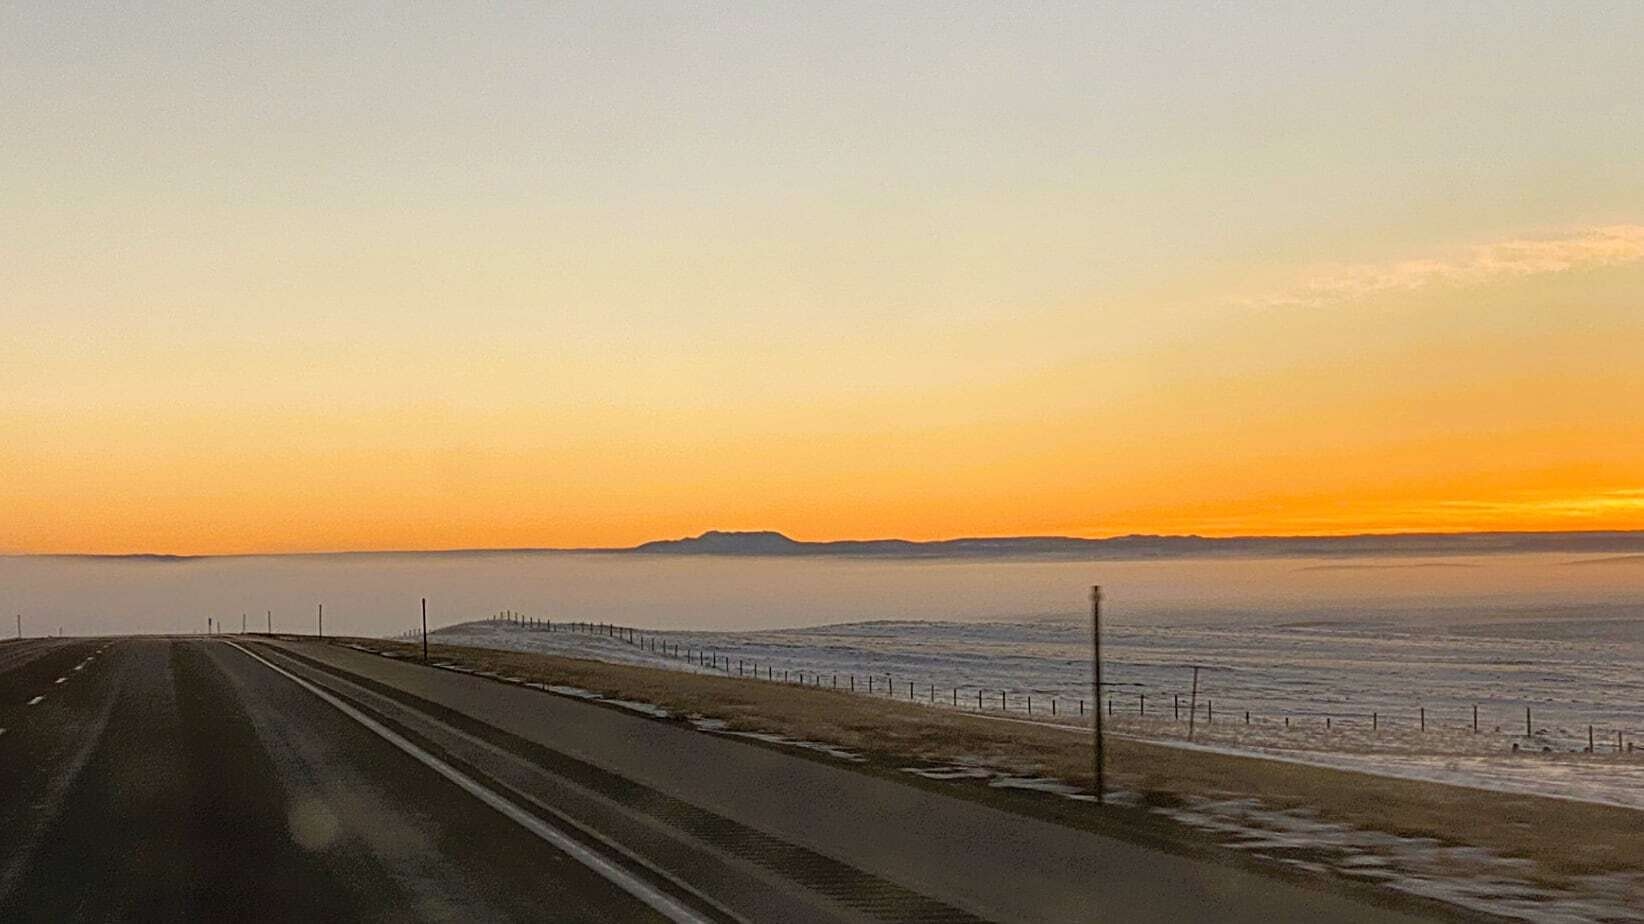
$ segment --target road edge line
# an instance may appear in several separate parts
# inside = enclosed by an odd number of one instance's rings
[[[709,921],[633,875],[619,868],[567,835],[348,704],[322,689],[233,641],[227,641],[228,645],[290,680],[355,721],[557,849],[586,866],[669,920],[685,924],[709,924]]]

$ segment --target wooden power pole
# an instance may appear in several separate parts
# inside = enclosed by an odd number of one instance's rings
[[[1190,699],[1190,711],[1188,740],[1191,742],[1193,738],[1196,719],[1196,702],[1200,667],[1194,665],[1193,670],[1192,688]]]
[[[1104,775],[1105,765],[1103,717],[1101,706],[1102,668],[1100,619],[1101,586],[1092,586],[1092,662],[1093,668],[1092,691],[1092,701],[1094,705],[1093,750],[1094,789],[1097,803],[1102,805],[1105,800],[1105,782]]]

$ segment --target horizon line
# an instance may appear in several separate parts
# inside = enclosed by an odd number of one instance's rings
[[[1644,528],[1630,529],[1501,530],[1497,529],[1359,531],[1339,533],[1297,533],[1210,535],[1195,533],[1129,533],[1094,536],[1043,534],[962,535],[931,539],[910,539],[892,536],[864,538],[796,539],[777,529],[739,530],[708,529],[694,535],[646,540],[627,546],[547,546],[350,549],[184,553],[154,552],[44,552],[0,551],[0,558],[77,558],[182,561],[211,559],[352,556],[583,553],[617,554],[644,551],[647,546],[686,543],[712,536],[775,536],[799,546],[861,545],[894,543],[915,546],[936,546],[968,542],[1043,541],[1103,543],[1127,540],[1189,540],[1209,543],[1339,541],[1374,539],[1397,539],[1491,537],[1552,537],[1611,536],[1644,539]],[[759,553],[744,553],[749,557],[758,557]]]

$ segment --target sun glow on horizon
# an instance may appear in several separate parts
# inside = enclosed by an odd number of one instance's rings
[[[0,553],[215,553],[623,545],[720,529],[775,529],[802,538],[1315,534],[1644,528],[1644,158],[1644,96],[1637,94],[1644,11],[1578,16],[1392,5],[1345,18],[1321,9],[1072,8],[1036,17],[977,6],[942,16],[867,4],[771,11],[678,8],[638,15],[575,2],[544,9],[391,10],[345,4],[327,18],[279,11],[0,11],[0,114],[14,130],[0,172]]]
[[[1628,225],[1542,238],[1558,258],[1476,272],[1428,260],[1350,269],[1329,285],[1309,275],[1300,298],[1244,299],[1235,308],[1207,293],[1171,342],[1116,348],[1092,336],[1065,360],[988,378],[870,389],[813,377],[731,397],[699,382],[646,397],[633,382],[581,382],[574,394],[550,394],[571,381],[547,372],[536,396],[505,346],[496,352],[505,373],[455,398],[285,406],[205,394],[161,408],[114,393],[74,408],[44,388],[0,421],[8,552],[239,552],[622,545],[716,528],[772,528],[817,538],[1054,534],[1334,535],[1371,532],[1644,528],[1644,446],[1631,439],[1644,388],[1627,359],[1644,332],[1632,299],[1644,276],[1644,229]],[[1582,326],[1566,323],[1571,298],[1586,299]],[[758,358],[726,367],[743,376],[766,365]],[[449,359],[425,353],[426,362],[453,373]]]

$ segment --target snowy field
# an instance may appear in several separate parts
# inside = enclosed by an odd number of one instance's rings
[[[1111,732],[1143,739],[1423,780],[1644,808],[1644,751],[1627,747],[1644,728],[1644,649],[1634,619],[1580,617],[1513,623],[1510,636],[1481,634],[1473,624],[1392,629],[1385,625],[1115,626],[1104,633],[1104,698]],[[535,624],[482,620],[437,631],[443,642],[547,653],[680,670],[827,686],[970,711],[982,710],[996,717],[1067,725],[1072,734],[1089,718],[1089,627],[1071,619],[1046,617],[1018,623],[876,622],[752,632],[576,631],[559,622],[552,631],[539,619]],[[1197,699],[1191,690],[1194,664],[1200,665]],[[1190,744],[1188,714],[1197,702]],[[1590,723],[1595,749],[1586,752]]]

